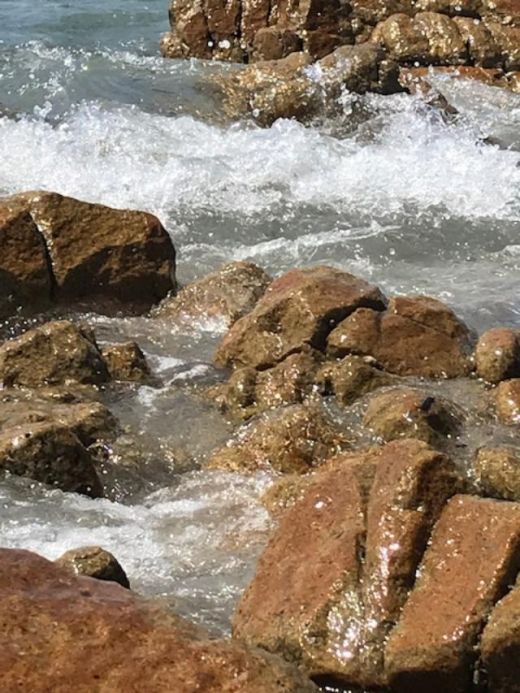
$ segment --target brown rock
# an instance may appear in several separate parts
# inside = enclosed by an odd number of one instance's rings
[[[477,375],[490,383],[497,383],[503,380],[520,377],[520,330],[515,330],[508,328],[495,328],[487,331],[480,337],[476,347],[475,355]]]
[[[40,192],[31,192],[7,198],[3,202],[12,210],[24,211],[30,214],[44,237],[52,265],[57,298],[66,300],[99,297],[133,303],[137,306],[150,305],[163,298],[174,285],[175,252],[169,236],[156,217],[143,212],[114,209],[100,205],[83,202],[54,193]]]
[[[132,341],[106,347],[101,350],[102,357],[106,365],[109,375],[112,380],[142,382],[150,379],[151,373],[143,353],[139,346],[136,342]]]
[[[254,38],[259,31],[267,26],[271,9],[271,4],[270,0],[242,0],[241,5],[242,9],[241,22],[241,35],[246,44],[252,45]]]
[[[168,41],[171,47],[176,46],[182,54],[173,54],[172,57],[186,57],[211,58],[210,38],[207,20],[204,10],[204,0],[171,0],[169,11],[173,37]]]
[[[301,500],[308,486],[312,483],[314,478],[312,474],[301,475],[297,474],[290,474],[282,477],[275,481],[260,498],[260,501],[274,518],[279,519],[286,510],[294,505]]]
[[[212,454],[208,462],[208,468],[248,473],[263,470],[275,471],[283,473],[305,473],[320,465],[344,446],[347,442],[343,433],[330,420],[321,406],[315,405],[293,405],[273,412],[250,425],[245,431],[239,431],[238,436]]]
[[[246,420],[252,416],[257,412],[256,391],[256,384],[258,373],[254,368],[249,367],[245,367],[234,370],[228,381],[211,388],[208,394],[217,404],[223,413],[229,414],[233,418],[240,420]]]
[[[0,433],[0,470],[19,476],[27,477],[63,490],[81,493],[94,497],[102,497],[102,488],[91,457],[79,440],[67,426],[47,421],[10,427]]]
[[[505,424],[512,425],[520,425],[520,378],[500,382],[495,391],[495,400],[497,415]]]
[[[44,306],[51,299],[52,283],[51,274],[44,241],[28,212],[18,212],[10,210],[4,202],[0,201],[0,246],[2,250],[0,261],[0,316],[5,316],[15,312],[18,307],[33,307]]]
[[[428,296],[392,298],[386,311],[382,313],[364,308],[357,311],[342,322],[328,337],[328,353],[335,357],[353,354],[373,357],[387,371],[400,375],[413,375],[438,378],[451,378],[468,374],[471,369],[468,353],[471,345],[471,338],[468,328],[458,319],[450,308],[437,300]]]
[[[311,267],[313,268],[291,270],[273,282],[252,311],[235,323],[219,345],[215,360],[220,367],[245,365],[263,368],[274,364],[293,352],[299,351],[307,344],[319,350],[324,348],[327,336],[336,324],[360,306],[367,306],[378,309],[383,308],[385,299],[378,288],[350,274],[328,267]]]
[[[487,21],[486,26],[492,36],[494,41],[499,48],[501,53],[503,66],[506,71],[511,71],[520,70],[520,25],[516,26],[507,26],[494,21]]]
[[[429,395],[426,391],[412,388],[391,388],[382,393],[377,393],[370,398],[363,423],[386,442],[403,438],[414,438],[428,443],[433,446],[446,443],[446,439],[451,439],[457,435],[460,427],[460,419],[454,405],[443,398]]]
[[[221,40],[233,40],[237,34],[241,8],[241,0],[204,0],[204,14],[207,20],[207,27],[212,40],[218,44]]]
[[[337,401],[344,405],[349,405],[362,396],[381,387],[392,385],[396,379],[382,371],[373,365],[374,361],[368,357],[348,356],[338,361],[327,362],[319,369],[315,381],[322,394],[327,395],[335,395]]]
[[[520,689],[520,586],[517,580],[517,585],[496,605],[483,632],[480,644],[482,662],[486,673],[487,689],[495,693],[519,693]]]
[[[400,90],[397,79],[398,74],[396,65],[388,59],[384,51],[376,45],[368,43],[354,46],[341,46],[325,57],[318,61],[317,65],[320,71],[320,83],[325,92],[327,101],[337,99],[344,89],[358,93],[379,92],[384,94],[393,93]]]
[[[291,666],[261,651],[248,649],[240,644],[212,639],[204,632],[172,614],[144,601],[118,585],[75,575],[68,570],[28,552],[2,549],[0,553],[0,606],[2,626],[0,634],[0,667],[3,689],[10,692],[23,687],[32,693],[69,691],[72,683],[77,693],[90,693],[94,691],[146,691],[150,693],[192,693],[197,690],[212,693],[311,693],[317,688]]]
[[[468,689],[472,678],[472,669],[476,656],[475,650],[480,632],[493,605],[500,597],[520,568],[520,505],[461,495],[454,497],[445,508],[434,530],[430,545],[423,560],[416,585],[404,608],[400,622],[391,634],[386,648],[385,659],[392,687],[404,693],[420,691],[431,693],[446,689],[453,693],[462,693]]]
[[[294,52],[302,51],[302,40],[295,31],[285,28],[279,28],[275,26],[260,28],[254,37],[252,48],[252,61],[259,61],[277,60],[285,57]]]
[[[510,81],[510,76],[506,76],[502,70],[496,69],[485,69],[481,67],[465,66],[442,66],[438,67],[401,68],[399,75],[400,84],[411,93],[425,95],[435,91],[430,82],[429,76],[445,75],[455,79],[469,79],[477,81],[487,85],[501,88],[514,89]],[[442,106],[445,110],[451,108],[445,101]]]
[[[486,68],[493,67],[500,63],[502,57],[502,53],[493,36],[484,23],[472,17],[457,17],[453,20],[459,31],[461,37],[467,47],[469,58],[474,65],[481,66]]]
[[[481,490],[485,495],[501,499],[513,501],[520,501],[520,449],[511,447],[498,447],[494,448],[481,448],[477,452],[474,464],[475,476]]]
[[[232,262],[197,281],[181,289],[175,297],[165,299],[153,312],[152,316],[175,321],[189,322],[206,317],[214,317],[224,319],[228,326],[252,310],[267,288],[272,279],[262,269],[252,263],[246,262]]]
[[[403,441],[335,458],[308,480],[306,487],[296,493],[303,496],[282,514],[279,527],[259,562],[256,576],[241,600],[234,621],[234,635],[251,644],[256,644],[300,663],[315,676],[330,674],[336,680],[364,688],[384,684],[382,655],[384,638],[397,618],[411,586],[432,525],[446,500],[455,491],[457,480],[453,466],[444,456],[416,441]]]
[[[39,327],[29,330],[19,337],[5,342],[0,347],[0,381],[3,387],[23,386],[28,387],[37,387],[52,384],[63,384],[71,382],[100,384],[107,381],[109,376],[91,332],[68,321],[63,320],[48,322]]]
[[[118,561],[111,553],[98,546],[89,546],[70,550],[66,552],[55,561],[56,564],[70,570],[76,575],[81,575],[97,579],[116,583],[125,588],[131,588],[127,575]]]

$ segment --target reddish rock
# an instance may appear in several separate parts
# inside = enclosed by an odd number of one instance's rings
[[[455,496],[446,506],[436,526],[419,572],[418,580],[403,610],[401,620],[391,634],[386,648],[385,659],[391,687],[403,693],[413,692],[436,693],[442,689],[454,693],[464,693],[470,685],[479,635],[494,604],[502,595],[520,568],[520,505],[468,496]]]
[[[114,555],[98,546],[87,546],[67,551],[55,561],[55,564],[70,570],[76,575],[81,575],[118,584],[125,588],[129,588],[130,584],[127,575]]]
[[[482,493],[488,496],[511,501],[520,501],[520,448],[504,447],[485,447],[478,450],[474,462],[474,469],[476,480]]]
[[[14,313],[19,306],[33,308],[44,305],[51,300],[52,282],[51,272],[44,242],[32,218],[28,213],[10,210],[5,202],[0,201],[0,246],[2,250],[0,261],[0,316]]]
[[[277,60],[285,57],[294,52],[302,50],[302,40],[295,31],[289,29],[273,26],[263,28],[258,31],[254,37],[252,48],[252,61]]]
[[[515,330],[508,328],[495,328],[487,331],[479,338],[475,353],[476,369],[478,376],[491,383],[497,383],[503,380],[520,377],[520,330]]]
[[[504,598],[500,600],[491,613],[489,620],[483,632],[480,644],[482,664],[484,668],[488,691],[495,693],[520,693],[520,585],[517,580],[517,585]]]
[[[153,317],[187,323],[204,318],[219,318],[224,320],[228,326],[252,310],[264,293],[272,280],[262,269],[252,263],[246,262],[232,262],[180,290],[177,295],[165,299],[153,312]]]
[[[17,338],[4,342],[0,347],[0,381],[3,387],[23,386],[28,387],[37,387],[70,382],[100,384],[106,382],[109,377],[106,366],[97,347],[92,333],[86,328],[78,327],[67,320],[48,322],[39,327],[29,330]]]
[[[211,639],[207,634],[178,617],[144,601],[119,585],[76,575],[30,552],[1,549],[0,554],[0,667],[3,690],[12,691],[22,688],[33,693],[68,691],[73,687],[79,693],[98,691],[146,691],[150,693],[191,693],[198,691],[213,693],[310,693],[317,688],[291,666],[265,653],[235,643]]]
[[[174,287],[175,251],[169,236],[156,217],[143,212],[114,209],[100,205],[83,202],[54,193],[42,192],[31,192],[7,198],[3,203],[13,210],[29,213],[43,235],[51,261],[56,297],[67,301],[100,297],[141,306],[149,306],[162,298]]]
[[[507,425],[520,425],[520,378],[500,382],[495,391],[495,404],[498,417]]]
[[[350,274],[328,267],[311,267],[313,268],[291,270],[273,282],[252,311],[235,323],[219,345],[215,360],[219,366],[250,366],[263,368],[274,364],[293,352],[298,351],[307,345],[319,350],[324,348],[328,334],[338,323],[360,306],[383,309],[385,300],[378,288]]]
[[[432,86],[428,78],[431,76],[444,75],[454,79],[469,79],[477,81],[490,86],[494,86],[502,88],[511,88],[502,70],[496,69],[485,69],[481,67],[465,66],[445,66],[441,67],[401,67],[399,77],[400,84],[411,93],[425,95],[433,91],[437,91]]]
[[[293,405],[270,413],[252,424],[211,455],[208,462],[208,468],[247,473],[265,470],[286,473],[304,473],[310,471],[338,452],[347,442],[344,434],[329,418],[320,405]]]
[[[397,380],[374,366],[371,358],[356,356],[348,356],[338,361],[327,362],[318,370],[315,380],[318,388],[323,395],[335,395],[337,401],[343,405],[349,405],[362,396],[379,388],[394,384]]]
[[[370,398],[363,423],[386,442],[404,438],[416,438],[434,446],[445,444],[448,439],[453,439],[458,433],[461,422],[454,405],[441,397],[432,396],[425,391],[412,388],[392,388],[382,393],[377,393]]]
[[[125,343],[113,345],[106,347],[101,350],[102,357],[106,365],[109,375],[112,380],[142,382],[150,379],[151,373],[143,353],[139,346],[136,342],[131,341]]]
[[[358,310],[339,324],[328,337],[328,353],[336,357],[354,354],[373,357],[386,370],[397,375],[413,375],[438,378],[452,378],[468,374],[471,369],[469,354],[471,346],[471,336],[467,327],[458,319],[450,308],[437,300],[427,296],[392,298],[385,313],[363,308]]]

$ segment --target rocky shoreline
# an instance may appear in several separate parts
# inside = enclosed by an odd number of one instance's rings
[[[428,296],[388,296],[365,279],[329,266],[295,268],[273,279],[251,262],[233,262],[181,289],[175,278],[175,248],[160,221],[151,215],[102,207],[51,193],[27,193],[0,200],[2,315],[8,328],[0,345],[0,468],[5,476],[22,476],[67,492],[110,498],[110,471],[117,472],[122,428],[106,402],[111,391],[123,399],[131,382],[156,386],[161,382],[136,342],[99,346],[94,330],[77,318],[80,307],[119,315],[141,313],[165,326],[189,326],[209,317],[227,326],[214,354],[214,383],[180,384],[187,397],[201,400],[226,420],[232,435],[203,458],[200,468],[249,475],[265,471],[277,479],[261,499],[273,517],[273,530],[254,577],[235,611],[232,640],[215,640],[155,602],[135,595],[118,560],[98,547],[80,547],[53,563],[28,552],[1,549],[0,584],[3,623],[0,668],[4,690],[67,690],[72,680],[77,690],[236,691],[378,690],[513,693],[519,689],[520,587],[514,585],[520,570],[520,330],[498,326],[477,336],[446,303]],[[145,464],[131,430],[124,430],[126,451],[134,447],[135,465]]]

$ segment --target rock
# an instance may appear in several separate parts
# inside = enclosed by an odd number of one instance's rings
[[[244,367],[233,371],[228,381],[210,388],[209,393],[209,397],[214,400],[222,412],[230,416],[234,419],[243,420],[247,420],[256,414],[258,410],[256,399],[256,384],[258,373],[254,368]]]
[[[99,307],[99,296],[110,301],[115,300],[138,307],[149,306],[161,299],[175,286],[175,251],[169,236],[156,217],[140,211],[119,210],[62,196],[56,193],[30,192],[3,199],[1,204],[4,209],[29,213],[44,238],[52,266],[55,298],[65,301],[97,298],[96,307]]]
[[[484,22],[477,20],[473,17],[455,17],[453,20],[457,27],[461,37],[467,47],[469,60],[475,65],[484,68],[492,68],[501,63],[502,53],[500,46],[498,46],[491,31],[487,28]]]
[[[507,447],[485,448],[478,449],[475,460],[474,467],[477,482],[483,494],[496,498],[513,501],[520,501],[520,448]]]
[[[275,519],[279,519],[286,510],[294,505],[301,500],[308,486],[312,483],[314,478],[312,474],[301,475],[297,474],[289,474],[280,478],[271,485],[260,497],[260,501],[268,511]]]
[[[109,374],[91,332],[68,321],[63,320],[49,322],[26,332],[19,337],[5,342],[0,347],[0,382],[4,388],[13,386],[36,387],[73,382],[92,384],[100,384],[109,380]]]
[[[250,366],[260,368],[272,366],[293,352],[300,351],[306,344],[318,350],[323,350],[329,333],[338,323],[360,306],[382,309],[386,300],[378,288],[350,274],[325,266],[291,270],[274,281],[252,311],[235,323],[224,337],[217,350],[215,361],[221,367]]]
[[[343,405],[349,405],[362,396],[379,388],[392,385],[396,379],[377,368],[373,364],[373,360],[369,358],[356,356],[348,356],[338,361],[327,362],[319,369],[315,380],[318,388],[323,395],[335,395],[337,401]]]
[[[489,691],[496,693],[518,693],[520,689],[520,586],[517,580],[517,585],[504,598],[500,600],[491,613],[489,620],[483,632],[480,644],[482,664],[484,668]]]
[[[10,211],[0,200],[0,245],[2,249],[2,255],[0,259],[0,317],[14,313],[18,307],[44,307],[50,301],[52,288],[51,272],[44,242],[31,216],[26,212]]]
[[[382,656],[384,640],[391,625],[397,618],[411,586],[431,527],[448,496],[455,492],[457,481],[453,466],[447,458],[417,441],[402,441],[336,458],[311,477],[301,499],[282,514],[279,527],[259,561],[256,575],[241,600],[234,619],[234,636],[248,643],[257,645],[299,663],[315,677],[330,675],[336,682],[366,688],[384,683]]]
[[[81,493],[95,498],[103,495],[102,487],[96,472],[93,460],[78,438],[67,426],[49,421],[45,421],[11,427],[0,432],[0,470],[19,476],[27,477],[65,491]]]
[[[130,341],[125,343],[110,346],[106,347],[101,350],[102,357],[106,365],[110,379],[118,381],[124,381],[143,382],[150,379],[151,373],[145,357],[137,342]]]
[[[279,28],[275,26],[260,28],[253,38],[252,55],[253,62],[261,61],[276,60],[286,57],[291,53],[301,51],[303,47],[303,42],[296,32],[286,28]]]
[[[464,693],[471,684],[479,635],[494,604],[500,597],[519,569],[520,523],[520,505],[460,495],[449,501],[436,526],[419,572],[417,582],[403,610],[401,620],[391,634],[386,648],[385,659],[391,687],[403,693],[419,691],[436,693],[442,689],[454,693]]]
[[[492,21],[487,21],[486,26],[492,36],[494,41],[499,48],[501,55],[501,64],[506,72],[520,70],[520,26],[507,26],[498,22]]]
[[[433,446],[442,445],[456,436],[460,428],[461,421],[453,404],[440,397],[432,396],[425,391],[413,388],[391,388],[382,393],[377,393],[370,398],[363,422],[365,426],[369,428],[386,442],[403,438],[415,438],[423,441]]]
[[[424,96],[430,93],[439,94],[430,82],[429,77],[446,76],[455,79],[468,79],[477,81],[487,85],[502,88],[512,88],[508,78],[501,69],[485,69],[481,67],[467,66],[444,66],[440,67],[404,67],[400,69],[399,78],[400,84],[412,94],[419,94]],[[446,108],[446,102],[443,107]]]
[[[516,378],[499,383],[495,391],[495,401],[497,414],[500,420],[506,424],[511,425],[520,425],[520,378]]]
[[[116,583],[125,588],[131,588],[127,575],[115,557],[109,552],[98,546],[88,546],[67,551],[55,561],[55,564],[70,570],[76,575],[81,575],[97,579]]]
[[[471,335],[464,323],[458,319],[450,308],[438,300],[424,296],[412,297],[396,297],[391,300],[385,313],[365,308],[359,309],[337,326],[328,337],[328,354],[336,358],[351,354],[373,357],[385,370],[398,375],[412,375],[436,378],[451,378],[466,375],[472,370],[469,355],[471,344]]]
[[[294,405],[272,412],[238,433],[236,437],[212,454],[207,465],[209,469],[221,469],[243,473],[249,473],[263,470],[301,474],[309,471],[318,466],[341,449],[347,442],[341,430],[331,422],[321,406],[314,405]]]
[[[228,641],[211,639],[206,633],[171,613],[163,610],[115,584],[74,575],[70,571],[29,552],[1,549],[0,554],[0,666],[3,689],[8,692],[22,687],[32,693],[70,690],[71,684],[80,693],[95,691],[146,691],[150,693],[192,693],[197,690],[208,693],[312,693],[317,688],[293,667],[268,654]]]
[[[253,309],[255,305],[265,292],[272,279],[262,269],[250,262],[232,262],[180,290],[176,296],[164,300],[153,312],[153,317],[189,323],[205,318],[214,318],[223,319],[228,327]]]
[[[491,383],[497,383],[503,380],[520,377],[520,330],[515,330],[508,328],[495,328],[487,331],[478,340],[475,353],[476,369],[478,376]]]

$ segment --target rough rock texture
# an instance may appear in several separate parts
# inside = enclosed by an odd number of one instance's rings
[[[217,350],[215,360],[218,366],[248,366],[263,368],[271,366],[307,345],[323,351],[329,332],[345,317],[361,306],[379,309],[384,307],[385,299],[378,288],[352,275],[329,267],[319,266],[303,269],[293,269],[274,281],[252,311],[236,322],[224,337]]]
[[[384,683],[382,663],[383,642],[392,624],[397,618],[411,586],[431,527],[447,498],[457,490],[457,479],[453,466],[447,458],[418,441],[403,441],[336,458],[322,471],[318,471],[303,491],[303,497],[283,513],[279,527],[259,562],[256,575],[241,601],[234,619],[234,636],[299,662],[314,676],[329,674],[351,684],[370,687]]]
[[[49,322],[26,332],[19,337],[5,342],[0,347],[0,382],[3,387],[23,386],[34,387],[72,382],[98,384],[106,382],[109,376],[106,366],[97,347],[93,333],[87,328],[78,327],[67,320]]]
[[[474,468],[476,480],[483,494],[488,496],[511,501],[520,501],[520,448],[508,447],[494,447],[496,448],[486,447],[478,450],[474,462]]]
[[[302,499],[307,487],[312,483],[314,478],[312,474],[303,475],[295,474],[288,474],[277,479],[260,498],[260,501],[273,517],[279,519],[286,510],[297,502]]]
[[[350,354],[371,356],[386,370],[397,375],[413,375],[437,378],[451,378],[466,375],[471,369],[469,354],[471,346],[471,336],[468,329],[445,304],[429,296],[392,298],[385,312],[361,308],[339,324],[328,337],[328,352],[331,356],[340,357]]]
[[[3,691],[24,689],[32,693],[65,692],[72,688],[79,693],[130,691],[146,691],[150,693],[192,693],[197,690],[212,693],[310,693],[318,689],[291,666],[261,651],[248,649],[239,644],[209,638],[204,632],[181,619],[144,601],[118,585],[73,575],[70,571],[29,552],[1,549],[0,554],[0,667]]]
[[[370,398],[363,423],[386,442],[402,438],[416,438],[434,446],[444,444],[446,440],[456,436],[461,422],[456,409],[454,405],[441,397],[431,396],[427,391],[411,388],[392,388],[382,393],[377,393]]]
[[[293,405],[276,411],[251,424],[225,445],[212,454],[208,462],[208,468],[221,469],[246,473],[261,470],[273,470],[283,473],[305,473],[318,466],[341,449],[347,442],[341,430],[331,422],[322,407],[316,404],[310,405]]]
[[[2,250],[0,261],[0,317],[14,313],[19,306],[32,308],[45,305],[51,299],[52,279],[45,244],[30,214],[24,212],[10,210],[0,200],[0,246]]]
[[[175,250],[167,233],[155,216],[139,211],[119,210],[62,196],[56,193],[30,192],[3,199],[1,203],[4,209],[28,213],[36,224],[45,242],[52,268],[54,292],[57,299],[68,301],[104,297],[109,301],[116,300],[138,306],[149,306],[158,301],[174,288]]]
[[[506,424],[511,425],[520,425],[520,378],[500,382],[495,391],[495,404],[498,417]]]
[[[520,330],[515,330],[508,328],[493,328],[482,334],[478,341],[475,353],[476,369],[478,376],[491,383],[497,383],[503,380],[520,377]]]
[[[75,574],[116,583],[125,588],[129,588],[130,584],[127,576],[122,567],[113,554],[98,546],[89,546],[68,550],[54,562],[61,567],[67,568]]]
[[[104,347],[101,351],[102,357],[108,371],[109,376],[112,380],[121,381],[129,381],[142,382],[150,379],[151,373],[143,353],[139,346],[136,342],[131,341],[125,343]]]
[[[252,310],[265,291],[272,280],[263,269],[249,262],[232,262],[213,272],[199,280],[181,289],[176,296],[167,298],[154,310],[153,316],[168,320],[186,322],[198,321],[202,318],[216,318],[223,319],[228,326]]]
[[[425,555],[416,585],[403,610],[401,620],[391,634],[386,648],[385,659],[392,687],[403,693],[421,692],[436,693],[441,690],[459,693],[467,691],[472,679],[472,667],[476,658],[475,650],[480,632],[495,602],[502,596],[520,568],[520,505],[467,496],[455,496],[447,505],[433,532],[431,543]]]
[[[400,69],[399,78],[399,83],[411,93],[426,96],[430,94],[436,95],[436,91],[431,82],[431,77],[443,76],[458,79],[474,80],[493,87],[508,89],[515,92],[520,92],[520,84],[517,77],[518,73],[505,73],[500,69],[469,66],[445,66],[443,67],[404,67]]]
[[[362,396],[379,388],[394,384],[397,379],[374,366],[374,360],[369,357],[348,356],[338,361],[328,361],[318,370],[315,380],[318,388],[323,395],[335,395],[337,401],[344,405],[349,405]]]
[[[480,645],[482,662],[485,670],[488,686],[488,690],[494,693],[519,693],[520,689],[520,585],[517,580],[517,586],[496,605],[483,632]]]

